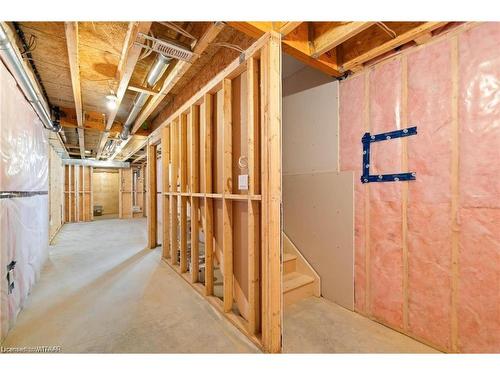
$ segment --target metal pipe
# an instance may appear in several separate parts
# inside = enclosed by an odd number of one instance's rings
[[[130,168],[130,163],[128,162],[116,161],[112,160],[110,161],[106,160],[80,159],[67,159],[63,158],[61,162],[65,165],[77,165],[97,167],[106,168]]]
[[[44,105],[42,100],[39,97],[28,75],[25,70],[21,60],[16,53],[12,44],[2,24],[0,24],[0,52],[8,64],[11,69],[15,70],[15,74],[18,79],[18,83],[27,97],[29,101],[40,118],[45,127],[55,132],[59,132],[61,128],[60,124],[54,124],[49,113]]]
[[[149,95],[148,93],[140,92],[136,97],[132,108],[124,124],[120,137],[122,140],[126,140],[129,137],[130,129],[141,110],[145,104]],[[147,77],[146,82],[147,87],[152,87],[155,85],[167,68],[172,58],[165,56],[161,54],[158,54],[154,64],[149,72]]]

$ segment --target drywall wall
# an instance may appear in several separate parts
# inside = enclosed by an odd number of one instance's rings
[[[49,149],[49,238],[51,242],[63,224],[64,216],[63,218],[64,200],[64,167],[60,157],[51,146]]]
[[[354,267],[353,220],[353,174],[349,172],[338,173],[338,82],[309,67],[303,67],[286,76],[283,82],[283,195],[284,231],[321,278],[321,290],[322,296],[352,310],[354,301],[353,278]]]
[[[103,210],[103,215],[114,214],[118,215],[119,209],[119,174],[117,169],[94,168],[93,175],[93,206],[102,206]]]
[[[0,61],[0,190],[1,194],[0,199],[0,340],[4,338],[10,328],[14,325],[17,316],[39,276],[40,270],[48,255],[49,212],[48,197],[49,186],[48,182],[49,150],[47,133],[36,114],[19,89],[15,80]],[[7,265],[15,265],[11,272],[7,271]],[[9,289],[8,274],[11,287]]]
[[[473,352],[500,352],[500,232],[498,228],[500,217],[500,186],[494,166],[500,155],[500,101],[498,88],[500,79],[500,54],[496,46],[500,38],[500,23],[487,23],[478,25],[467,24],[422,46],[409,49],[396,56],[381,62],[342,82],[340,88],[340,170],[355,172],[355,305],[357,311],[446,351]],[[366,130],[375,133],[403,128],[412,125],[419,127],[417,136],[377,144],[371,162],[376,171],[411,171],[417,172],[417,181],[361,184],[359,180],[361,169],[361,137]]]

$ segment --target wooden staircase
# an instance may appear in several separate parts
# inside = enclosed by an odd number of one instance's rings
[[[283,247],[284,251],[283,258],[283,300],[285,306],[292,304],[304,298],[311,296],[320,297],[320,279],[318,275],[286,235],[287,234],[283,233]]]

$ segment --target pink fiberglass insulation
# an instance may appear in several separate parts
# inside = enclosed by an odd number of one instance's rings
[[[340,170],[357,171],[354,182],[355,190],[354,202],[355,210],[355,222],[354,226],[355,234],[355,270],[354,283],[355,293],[355,308],[357,312],[366,313],[366,308],[365,304],[366,296],[365,290],[366,286],[365,256],[364,188],[360,181],[360,171],[362,153],[361,144],[361,138],[364,133],[365,80],[363,74],[341,83],[340,88],[340,103],[349,103],[349,106],[341,106],[339,112],[340,120],[339,124],[340,128]]]
[[[460,163],[460,205],[458,315],[459,350],[466,352],[500,352],[500,211],[500,183],[497,164],[500,158],[500,58],[498,47],[500,39],[500,23],[486,23],[465,32],[459,36],[459,115],[460,137],[459,153]]]
[[[416,336],[437,344],[442,348],[451,349],[450,327],[451,312],[451,164],[452,77],[450,68],[451,60],[451,44],[448,39],[431,45],[408,55],[408,123],[418,127],[418,136],[408,137],[408,160],[409,170],[417,172],[417,180],[409,183],[408,204],[408,317],[409,330]]]
[[[361,142],[361,138],[364,133],[364,102],[365,94],[364,75],[360,75],[348,80],[340,86],[340,103],[350,103],[349,106],[341,106],[339,110],[340,122],[340,145],[351,145],[348,147],[341,147],[339,156],[340,170],[343,171],[359,170],[361,165],[362,155]]]
[[[483,207],[500,208],[500,182],[497,163],[500,158],[500,56],[498,49],[500,41],[500,23],[488,23],[464,32],[459,37],[459,111],[460,141],[460,192],[461,204],[466,207]]]
[[[463,352],[500,352],[500,232],[499,228],[500,218],[500,210],[487,208],[460,208],[461,225],[460,232],[459,266],[458,327],[459,349]]]
[[[401,105],[401,59],[397,58],[381,64],[377,66],[371,71],[369,79],[369,95],[370,133],[375,134],[396,130],[401,128],[401,115],[400,111]],[[398,138],[394,140],[371,143],[371,159],[370,174],[385,173],[397,173],[401,171],[401,142]],[[371,193],[374,199],[384,201],[400,201],[399,195],[401,190],[401,185],[396,183],[388,183],[381,189],[371,189]],[[373,184],[369,186],[376,186],[380,184]]]
[[[500,182],[497,165],[500,155],[500,53],[498,49],[500,38],[500,23],[486,23],[458,30],[458,36],[450,34],[426,45],[404,51],[407,61],[407,88],[402,90],[402,56],[378,63],[355,77],[340,82],[340,170],[353,170],[358,179],[360,174],[362,124],[365,110],[362,105],[365,77],[369,74],[369,123],[372,134],[401,128],[401,95],[406,92],[408,126],[418,126],[418,135],[407,138],[408,169],[417,172],[417,180],[408,183],[407,232],[408,264],[407,270],[408,326],[403,327],[402,183],[369,183],[369,229],[365,224],[364,186],[355,182],[355,294],[356,310],[367,314],[377,320],[401,328],[407,333],[446,350],[452,350],[454,334],[451,317],[456,313],[458,326],[456,336],[459,352],[500,352]],[[402,172],[401,140],[372,144],[371,173]],[[452,161],[455,114],[459,131],[459,229],[457,233],[452,230]],[[458,236],[458,267],[456,299],[452,298],[452,270],[453,236]],[[458,114],[453,112],[453,81],[458,81]],[[454,43],[458,40],[458,68],[453,70]],[[367,260],[369,264],[369,275],[364,274]],[[365,235],[367,228],[370,234],[368,244]],[[365,306],[365,295],[369,295],[368,306]]]
[[[370,184],[370,259],[370,309],[372,314],[379,319],[393,326],[402,327],[402,315],[403,299],[402,282],[403,278],[402,247],[401,185],[394,183]],[[401,62],[399,58],[382,64],[374,68],[370,73],[369,82],[370,131],[375,134],[400,128],[401,78]],[[371,159],[373,173],[383,170],[399,171],[401,167],[401,153],[400,140],[374,143]]]
[[[365,212],[364,187],[360,180],[361,175],[359,172],[355,174],[354,208],[355,206],[355,221],[354,225],[355,239],[354,243],[355,249],[354,282],[355,292],[355,310],[362,313],[366,313],[366,255],[365,248],[366,244],[365,237]]]

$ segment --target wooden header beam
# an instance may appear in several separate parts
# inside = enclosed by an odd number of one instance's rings
[[[203,53],[211,42],[217,37],[224,27],[224,24],[220,22],[214,22],[197,42],[193,49],[194,54],[190,61],[178,61],[163,83],[159,93],[151,97],[137,118],[131,131],[132,134],[136,133],[140,127],[157,107],[163,99],[192,65]]]
[[[346,61],[342,61],[341,66],[341,71],[346,71],[356,69],[366,62],[374,58],[392,50],[400,46],[416,39],[431,32],[431,31],[444,26],[448,22],[427,22],[410,30],[385,43],[382,44],[368,51]]]
[[[338,68],[335,55],[324,54],[316,58],[312,56],[311,44],[309,40],[310,32],[309,27],[309,23],[305,22],[297,23],[290,25],[286,22],[228,22],[228,25],[254,38],[259,38],[267,32],[274,31],[281,33],[286,33],[282,40],[282,46],[284,51],[298,60],[319,70],[331,76],[339,77],[342,75]],[[283,27],[284,32],[281,31]]]
[[[332,26],[326,25],[326,29],[320,26],[324,23],[319,23],[319,27],[315,27],[314,30],[315,37],[313,41],[313,50],[312,57],[316,59],[320,57],[323,54],[333,49],[348,39],[367,29],[367,28],[371,26],[376,22],[347,22],[336,26]],[[316,34],[320,34],[317,37]]]
[[[83,113],[81,92],[78,45],[78,22],[65,22],[65,31],[68,53],[71,77],[73,94],[76,112],[77,121],[78,129],[77,127],[80,150],[80,155],[82,159],[85,159],[85,150],[83,122]]]
[[[101,113],[93,111],[85,111],[83,118],[83,129],[89,131],[102,132],[106,131],[106,124],[105,115]],[[71,108],[61,108],[61,126],[64,128],[78,128],[77,118],[75,109]],[[114,121],[113,126],[108,131],[112,133],[117,133],[121,132],[123,126],[119,121]],[[151,132],[141,129],[136,135],[148,136]]]
[[[148,34],[151,27],[152,22],[130,22],[129,25],[124,43],[120,60],[117,71],[117,77],[119,83],[116,95],[117,97],[116,106],[109,114],[105,130],[101,137],[97,153],[97,160],[101,157],[102,151],[107,141],[110,129],[111,129],[122,101],[124,97],[128,86],[136,65],[141,53],[142,47],[138,45],[134,44],[140,33]]]

